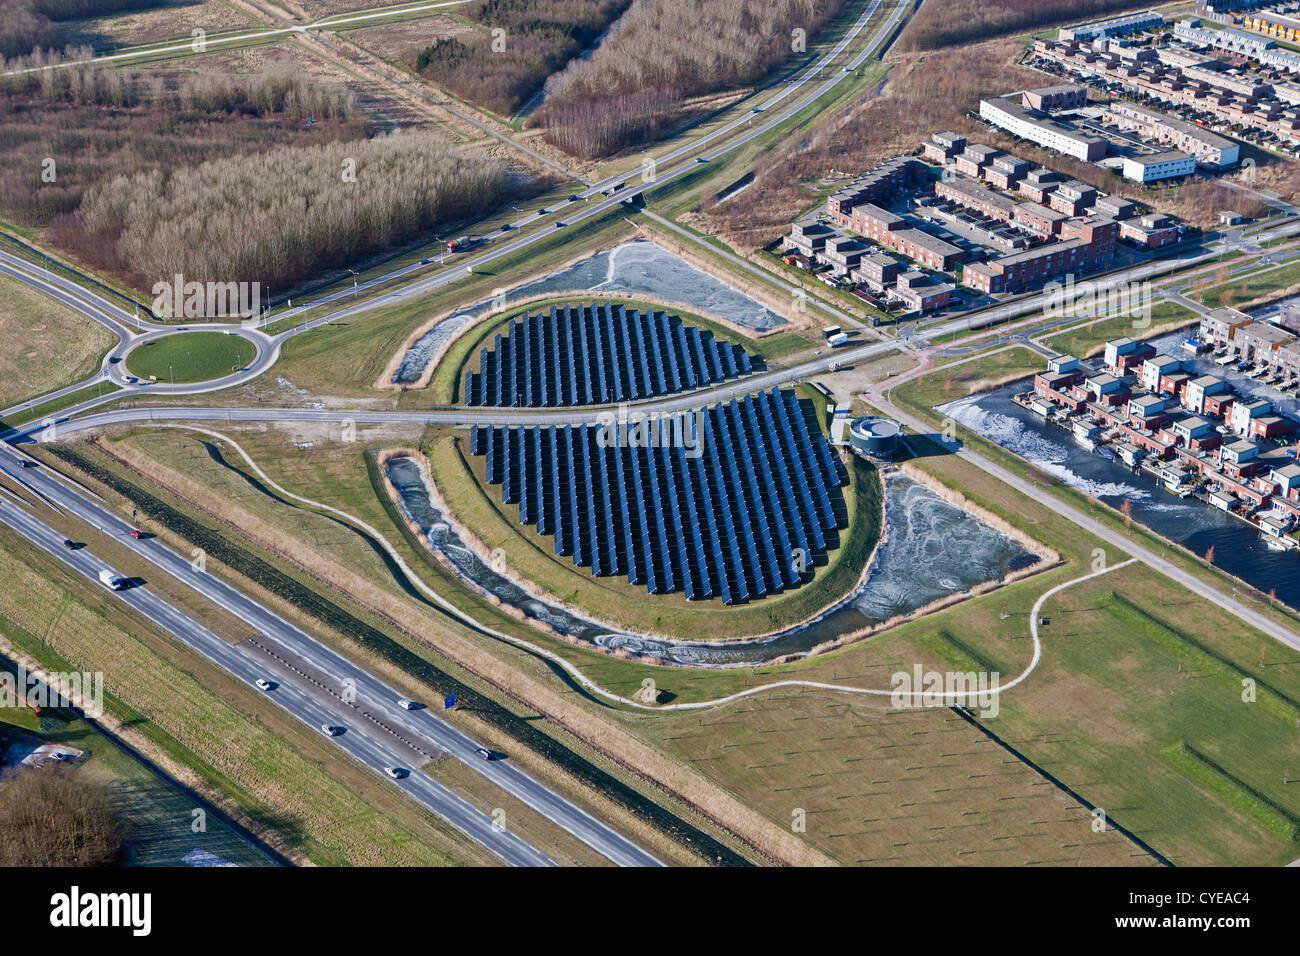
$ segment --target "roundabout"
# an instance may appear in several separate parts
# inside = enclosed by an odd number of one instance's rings
[[[175,332],[147,338],[133,345],[122,361],[128,374],[142,380],[188,384],[213,380],[240,371],[252,363],[259,349],[252,340],[228,331],[197,331],[193,332]]]

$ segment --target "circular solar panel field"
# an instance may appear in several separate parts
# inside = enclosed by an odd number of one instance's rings
[[[688,600],[718,599],[725,605],[740,604],[794,587],[811,578],[816,559],[837,541],[845,510],[842,498],[843,468],[819,429],[810,428],[795,391],[774,389],[693,411],[623,420],[610,416],[599,424],[531,427],[474,426],[470,440],[470,454],[486,456],[486,483],[500,486],[503,503],[518,504],[518,521],[554,538],[554,550],[597,576],[619,575],[655,594],[683,593]]]
[[[483,407],[564,407],[625,402],[677,393],[750,374],[754,366],[750,355],[742,347],[717,339],[711,331],[683,323],[679,316],[661,311],[645,311],[609,302],[599,305],[552,306],[548,311],[523,315],[494,337],[493,344],[480,350],[478,370],[465,372],[463,393],[465,405]]]

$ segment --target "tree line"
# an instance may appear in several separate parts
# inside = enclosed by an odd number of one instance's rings
[[[110,14],[130,9],[147,9],[165,5],[169,0],[0,0],[0,56],[10,58],[30,53],[35,49],[53,47],[59,36],[54,21]]]
[[[292,73],[289,67],[272,68],[265,76],[212,79],[185,75],[128,74],[87,63],[0,78],[0,165],[7,173],[0,180],[0,218],[27,226],[51,226],[49,240],[78,255],[85,238],[65,217],[76,210],[86,190],[115,177],[147,170],[197,164],[213,156],[260,151],[268,147],[365,138],[370,128],[346,87],[312,83]],[[59,52],[42,51],[0,64],[0,71],[82,60],[89,51],[72,49]]]
[[[448,225],[486,213],[500,202],[509,184],[508,166],[481,153],[455,149],[431,134],[398,134],[370,140],[272,149],[262,153],[213,159],[196,166],[121,176],[87,191],[75,216],[84,256],[125,269],[143,288],[179,273],[188,281],[253,282],[279,289],[319,272],[348,265],[369,254],[437,231]]]
[[[965,44],[995,36],[1065,22],[1077,22],[1151,6],[1150,0],[924,0],[920,9],[901,33],[895,48],[900,51],[916,51],[936,49],[956,44]]]
[[[680,116],[686,99],[753,84],[782,62],[805,53],[813,37],[841,12],[847,0],[639,0],[617,22],[590,58],[573,62],[548,82],[545,102],[534,118],[552,143],[585,158],[605,156],[661,135]]]
[[[467,36],[441,37],[415,53],[412,61],[416,72],[461,97],[506,117],[514,114],[541,89],[547,78],[594,43],[611,23],[629,6],[629,0],[483,0],[466,8],[463,15],[482,28]]]
[[[71,64],[63,67],[0,77],[0,90],[47,103],[60,102],[107,107],[147,107],[171,113],[181,112],[220,113],[264,117],[278,114],[292,120],[352,122],[361,118],[354,94],[344,87],[314,83],[304,79],[291,64],[280,64],[257,76],[187,75],[169,80],[159,75],[130,74],[91,62],[79,62],[92,56],[91,48],[83,47],[58,52],[46,51],[10,60],[0,59],[0,73],[36,66]]]

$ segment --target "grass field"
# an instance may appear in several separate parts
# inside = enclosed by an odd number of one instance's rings
[[[3,419],[3,426],[13,426],[40,421],[70,407],[120,390],[120,386],[102,379],[93,385],[87,386],[57,398],[31,405],[26,405]]]
[[[179,431],[142,432],[152,450],[183,471],[171,480],[210,480],[211,492],[194,485],[193,497],[209,510],[219,500],[220,519],[183,505],[186,513],[228,532],[228,523],[237,522],[231,538],[309,589],[329,605],[330,616],[320,617],[285,599],[286,585],[267,590],[250,577],[249,557],[232,570],[209,547],[208,566],[294,623],[342,651],[415,699],[435,699],[446,680],[460,681],[455,693],[468,704],[451,713],[452,720],[486,745],[510,754],[512,761],[598,815],[615,820],[666,859],[689,863],[699,858],[645,821],[647,810],[627,813],[625,798],[610,789],[615,785],[588,770],[592,765],[622,781],[629,775],[578,735],[519,702],[530,686],[494,660],[477,662],[472,673],[462,665],[465,637],[474,635],[428,603],[414,599],[403,579],[396,579],[370,539],[350,530],[335,519],[287,503],[241,469],[227,448]],[[409,563],[418,567],[425,560],[418,550],[410,550],[374,493],[359,446],[324,437],[327,426],[307,426],[307,430],[267,435],[254,427],[239,435],[253,448],[277,447],[279,455],[258,455],[279,482],[332,502],[387,528]],[[356,616],[364,626],[383,630],[371,639],[333,626],[340,612]],[[138,484],[142,477],[93,451],[94,460]],[[188,553],[191,540],[163,527],[162,540]],[[523,628],[517,621],[498,612],[484,617],[488,625]],[[524,659],[525,654],[490,642],[501,658]],[[633,790],[654,789],[644,780],[632,777]],[[409,443],[419,439],[387,432],[389,444],[402,436]],[[455,578],[451,579],[452,597],[458,596]],[[169,502],[179,502],[175,495],[163,492]],[[379,646],[388,641],[397,653]],[[257,508],[256,518],[244,506]]]
[[[77,772],[108,784],[127,827],[127,856],[123,862],[133,865],[187,865],[190,854],[207,855],[240,866],[265,866],[271,860],[216,815],[205,811],[202,832],[193,831],[194,811],[199,804],[187,787],[169,782],[72,713],[47,712],[39,718],[26,708],[6,712],[0,731],[8,724],[44,740],[85,751],[90,755],[78,765]],[[9,623],[0,633],[12,631],[16,625]]]
[[[1192,295],[1209,307],[1232,306],[1240,308],[1248,303],[1280,293],[1300,283],[1300,263],[1292,263],[1264,269],[1212,286]]]
[[[1061,332],[1043,337],[1041,342],[1059,351],[1081,357],[1087,357],[1103,350],[1106,342],[1113,339],[1126,336],[1148,338],[1180,325],[1190,325],[1198,322],[1198,316],[1190,310],[1174,303],[1164,302],[1153,307],[1148,321],[1143,317],[1137,317],[1145,323],[1140,328],[1136,325],[1134,316],[1116,316],[1078,325]]]
[[[249,364],[255,356],[255,349],[251,342],[239,336],[218,332],[199,331],[173,334],[143,344],[134,349],[126,356],[125,365],[132,374],[142,379],[153,379],[169,383],[189,383],[206,381],[226,375]]]
[[[0,279],[0,341],[7,345],[0,353],[0,409],[87,377],[98,367],[104,355],[117,338],[101,326],[59,303],[8,277]]]
[[[1000,752],[948,712],[892,714],[854,699],[811,693],[760,697],[703,714],[609,715],[788,830],[794,809],[807,810],[807,840],[842,862],[897,857],[916,862],[1145,862],[1149,857],[1115,831],[1095,835],[1087,811],[1045,779],[1048,772],[1162,854],[1179,863],[1243,863],[1281,860],[1295,849],[1247,812],[1231,810],[1217,792],[1179,774],[1162,754],[1185,740],[1255,791],[1296,810],[1275,768],[1299,763],[1279,709],[1300,695],[1287,655],[1271,643],[1258,664],[1261,640],[1199,599],[1140,569],[1127,569],[1061,595],[1046,607],[1045,656],[1036,677],[1007,696],[989,728],[1039,768]],[[788,677],[888,688],[890,674],[917,663],[936,668],[990,666],[1006,676],[1020,672],[1031,656],[1026,625],[1031,605],[1045,589],[1078,575],[1097,543],[1039,505],[948,456],[925,461],[984,508],[1013,519],[1062,551],[1067,565],[836,652],[783,667],[708,671],[653,667],[568,648],[568,655],[610,689],[630,694],[647,675],[679,700],[698,699]],[[354,506],[361,494],[333,446],[306,432],[262,435],[249,431],[278,477],[300,492]],[[205,457],[177,459],[180,435],[142,432],[131,439],[208,481],[213,473]],[[266,500],[259,511],[314,539],[331,523]],[[320,539],[323,552],[350,562],[367,550],[338,528]],[[1260,702],[1239,713],[1238,669],[1261,680]],[[554,681],[545,665],[523,655],[502,655],[523,674]],[[1141,682],[1176,680],[1176,709]],[[424,576],[459,603],[454,582],[431,571]],[[289,439],[312,446],[297,456],[270,453]],[[1157,622],[1132,619],[1129,605],[1155,608]],[[1248,757],[1232,752],[1238,740],[1258,741]],[[252,505],[260,493],[245,484],[239,503]],[[1170,813],[1180,821],[1177,833],[1163,822]],[[1108,755],[1114,760],[1101,776],[1098,762]],[[1195,634],[1199,647],[1173,635]],[[232,485],[217,484],[215,494],[228,495]]]

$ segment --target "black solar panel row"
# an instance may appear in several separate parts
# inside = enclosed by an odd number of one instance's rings
[[[674,431],[667,421],[657,422],[651,447],[606,446],[607,433],[600,425],[539,427],[476,426],[470,431],[470,453],[484,455],[488,483],[502,485],[502,502],[519,504],[519,521],[554,537],[554,550],[598,576],[623,575],[653,593],[682,592],[690,600],[716,596],[729,605],[796,586],[837,525],[835,489],[843,483],[837,462],[819,429],[810,427],[794,392],[774,389],[699,411],[696,444],[672,442]]]
[[[510,322],[508,334],[496,334],[492,347],[481,350],[478,371],[467,370],[462,393],[466,405],[488,407],[557,407],[624,402],[673,393],[750,373],[753,367],[749,354],[742,347],[718,340],[707,330],[684,325],[679,317],[662,312],[642,312],[609,302],[596,306],[563,306]]]

